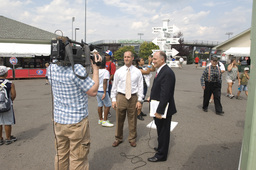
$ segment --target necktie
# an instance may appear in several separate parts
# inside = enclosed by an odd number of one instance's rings
[[[157,71],[155,77],[156,79],[157,76]]]
[[[126,79],[126,87],[125,96],[127,100],[128,98],[128,101],[131,97],[131,77],[130,70],[129,67],[127,72]]]

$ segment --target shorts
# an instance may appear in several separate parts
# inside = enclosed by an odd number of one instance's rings
[[[0,125],[11,125],[15,124],[15,118],[13,108],[13,107],[12,105],[10,110],[6,112],[0,113]]]
[[[243,91],[248,91],[247,85],[240,85],[238,88],[238,89],[240,92]]]
[[[107,91],[105,97],[102,101],[102,97],[104,93],[105,92],[98,92],[96,98],[97,96],[98,106],[99,107],[103,107],[103,106],[107,107],[111,107],[111,101],[108,93]]]
[[[235,80],[227,79],[226,78],[227,83],[231,83],[235,84]]]

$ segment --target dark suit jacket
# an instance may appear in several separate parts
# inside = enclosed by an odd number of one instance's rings
[[[167,116],[170,116],[176,113],[177,112],[175,104],[174,97],[175,81],[176,81],[174,72],[172,70],[169,66],[165,65],[166,66],[163,66],[159,73],[158,73],[156,78],[154,80],[151,90],[150,99],[160,101],[159,105],[157,109],[157,113],[162,114],[164,114],[165,109],[168,102],[169,102],[168,113],[167,111]]]

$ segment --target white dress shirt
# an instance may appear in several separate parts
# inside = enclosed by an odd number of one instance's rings
[[[118,93],[120,93],[125,94],[126,86],[126,75],[128,70],[128,67],[124,65],[115,72],[114,76],[114,80],[112,86],[111,95],[112,101],[116,101],[117,92]],[[137,68],[135,66],[131,65],[129,68],[130,69],[131,77],[131,94],[133,94],[137,93],[138,97],[138,101],[143,101],[143,79],[141,71]]]
[[[162,68],[163,67],[167,64],[165,63],[159,67],[156,72],[158,74]]]

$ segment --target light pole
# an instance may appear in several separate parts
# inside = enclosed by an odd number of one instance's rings
[[[145,34],[141,33],[138,33],[139,37],[140,35],[140,39],[141,41],[141,36]]]
[[[76,31],[80,29],[79,28],[75,28],[75,42],[76,40]]]
[[[75,21],[75,17],[72,17],[72,41],[73,39],[73,22]]]
[[[228,35],[228,40],[230,37],[230,35],[233,35],[233,32],[227,32],[226,35]]]

